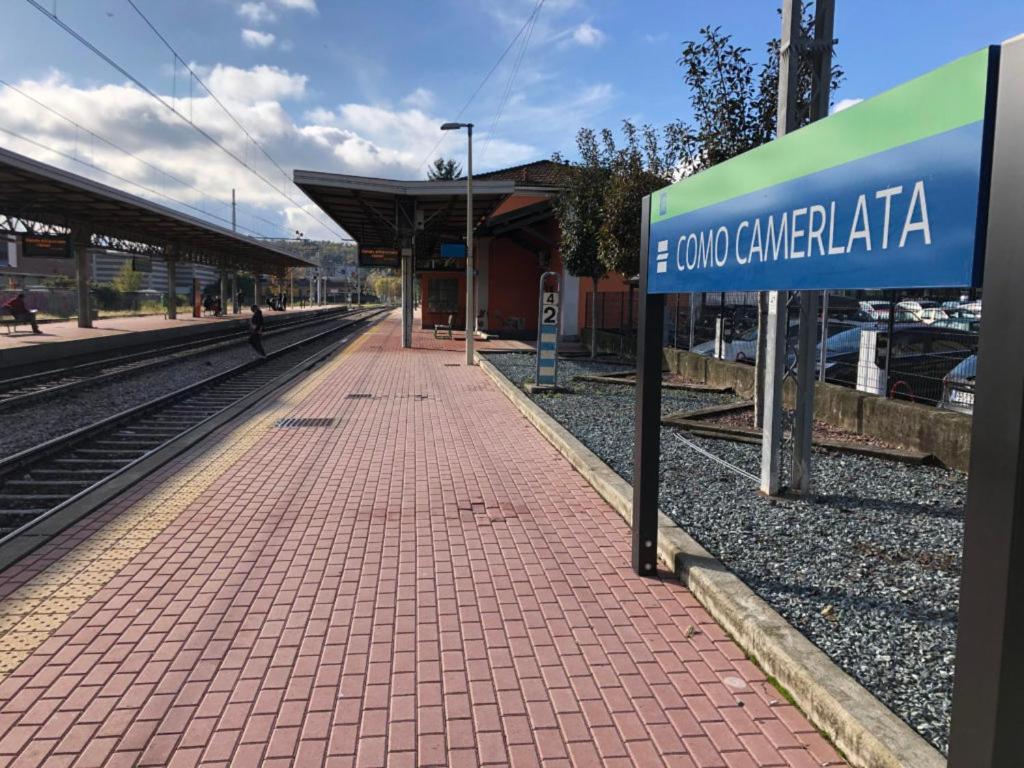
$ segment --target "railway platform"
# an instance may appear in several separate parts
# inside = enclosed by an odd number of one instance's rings
[[[629,568],[629,532],[619,517],[513,407],[482,371],[462,365],[460,351],[401,350],[399,319],[392,313],[327,362],[177,458],[0,575],[0,765],[91,766],[371,766],[578,765],[748,767],[840,765],[839,756],[676,580],[637,579]]]
[[[76,320],[42,323],[40,327],[42,333],[34,334],[29,331],[16,333],[0,332],[0,366],[11,367],[36,364],[54,360],[64,360],[81,355],[112,354],[150,344],[161,344],[171,341],[181,341],[200,336],[219,327],[231,326],[244,327],[251,313],[247,307],[238,314],[229,314],[218,317],[207,315],[197,318],[182,311],[176,319],[169,319],[162,315],[151,315],[103,318],[94,321],[94,328],[79,328]],[[268,327],[280,320],[300,314],[326,310],[332,306],[292,307],[284,313],[262,308]]]

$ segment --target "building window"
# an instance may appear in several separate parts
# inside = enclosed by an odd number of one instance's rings
[[[431,278],[429,284],[427,307],[429,311],[441,313],[454,313],[458,308],[458,278]]]

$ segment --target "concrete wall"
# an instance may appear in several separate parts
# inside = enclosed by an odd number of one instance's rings
[[[906,401],[891,400],[834,384],[815,382],[815,417],[826,423],[901,446],[930,453],[946,466],[964,471],[968,469],[970,449],[971,416]],[[732,387],[743,397],[752,398],[754,391],[754,366],[708,358],[682,350],[666,348],[664,352],[665,364],[669,370],[695,382]],[[785,382],[784,399],[787,407],[793,407],[796,383],[790,379]]]
[[[880,397],[835,384],[815,382],[815,417],[821,421],[860,434],[877,438],[896,445],[930,453],[946,466],[963,471],[968,471],[972,417],[931,406]],[[733,388],[740,396],[750,399],[754,397],[755,371],[753,366],[714,359],[671,348],[664,348],[665,367],[691,381]],[[635,356],[635,338],[606,332],[598,332],[598,352],[606,354]],[[786,407],[793,408],[795,396],[795,381],[786,379],[783,395]],[[589,347],[590,330],[585,328],[582,333],[583,342]]]

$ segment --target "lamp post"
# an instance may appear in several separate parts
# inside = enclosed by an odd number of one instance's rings
[[[466,365],[474,365],[475,297],[473,250],[473,202],[472,179],[472,123],[446,122],[441,126],[441,130],[457,130],[463,128],[467,129],[467,179],[466,266]]]

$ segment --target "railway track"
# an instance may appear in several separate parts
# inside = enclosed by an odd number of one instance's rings
[[[337,325],[257,359],[1,460],[0,465],[0,569],[7,566],[195,443],[205,435],[323,359],[348,340],[355,329],[387,312],[384,308],[349,312]]]
[[[187,358],[208,353],[225,346],[241,343],[247,338],[247,330],[232,330],[212,336],[171,345],[162,345],[157,349],[123,355],[0,380],[0,411],[31,404],[72,389],[97,384],[175,363]],[[346,316],[351,310],[339,310],[305,313],[268,325],[264,333],[265,338],[311,326],[322,325],[336,318]]]

